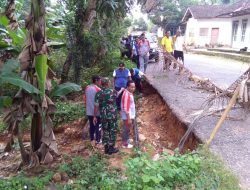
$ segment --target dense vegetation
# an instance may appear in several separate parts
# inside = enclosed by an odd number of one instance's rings
[[[98,189],[109,190],[113,189],[122,190],[138,190],[142,189],[147,190],[152,189],[168,189],[185,190],[196,189],[209,190],[213,189],[222,190],[239,190],[238,180],[222,167],[223,165],[220,160],[212,156],[205,150],[200,149],[196,152],[185,154],[186,155],[177,154],[173,156],[167,154],[163,154],[159,161],[153,161],[147,154],[139,152],[135,152],[133,157],[129,158],[125,163],[126,171],[123,171],[118,168],[109,168],[106,158],[99,154],[93,154],[90,158],[86,159],[79,157],[70,158],[69,156],[64,156],[65,163],[61,165],[54,171],[46,171],[38,176],[32,178],[28,178],[23,174],[21,174],[8,180],[0,180],[0,188],[9,190],[20,189],[25,189],[36,190],[42,190],[45,186],[49,186],[52,179],[53,173],[57,172],[62,173],[66,172],[69,177],[74,180],[67,183],[57,185],[58,189],[67,190],[89,189],[91,190]]]
[[[133,23],[125,17],[134,1],[128,0],[60,0],[59,4],[51,5],[49,1],[37,0],[8,0],[0,2],[0,61],[0,106],[6,110],[0,112],[0,133],[8,129],[11,133],[9,141],[9,149],[13,146],[12,141],[15,134],[18,138],[18,147],[22,154],[23,166],[35,167],[41,163],[46,155],[55,150],[55,139],[50,139],[42,155],[36,155],[43,143],[42,139],[44,131],[53,133],[52,129],[84,117],[85,113],[83,104],[68,102],[66,95],[74,91],[81,91],[89,83],[93,74],[98,74],[102,76],[110,76],[113,70],[121,61],[125,61],[126,67],[131,68],[135,66],[129,59],[122,60],[120,56],[120,40],[127,32],[127,28]],[[146,153],[136,152],[125,162],[126,170],[109,167],[107,158],[102,155],[95,153],[88,158],[65,156],[63,163],[54,168],[46,170],[34,177],[30,177],[23,171],[16,176],[8,179],[0,180],[0,189],[12,190],[21,189],[31,189],[38,190],[43,189],[52,182],[52,176],[57,172],[66,172],[70,179],[66,184],[56,184],[58,188],[67,190],[76,189],[176,189],[239,189],[237,179],[224,169],[220,161],[202,149],[197,151],[183,155],[177,153],[173,155],[163,154],[160,160],[154,162]],[[162,25],[157,19],[161,16],[157,12],[161,8],[164,17],[160,22],[166,22],[170,20],[178,22],[183,11],[187,6],[188,1],[182,0],[179,8],[175,2],[161,1],[159,6],[152,6],[157,11],[152,11],[150,17],[155,24]],[[30,153],[24,148],[22,141],[23,129],[30,131],[31,141]],[[145,22],[139,20],[134,22],[142,30],[148,29]],[[5,111],[10,111],[7,120],[3,121]],[[147,1],[142,0],[138,3],[145,5]],[[16,9],[10,9],[15,2]],[[70,81],[80,84],[66,83]],[[29,15],[28,20],[24,20]]]

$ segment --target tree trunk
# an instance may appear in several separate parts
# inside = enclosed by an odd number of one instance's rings
[[[44,0],[31,0],[31,11],[26,20],[26,27],[28,31],[27,39],[19,56],[19,60],[25,80],[39,89],[40,93],[39,95],[34,95],[21,91],[15,98],[19,100],[14,102],[16,109],[10,110],[11,117],[6,116],[6,123],[8,123],[10,131],[13,137],[15,131],[18,130],[17,121],[19,124],[21,118],[26,118],[32,111],[31,136],[31,145],[29,158],[26,153],[22,141],[22,135],[18,131],[18,140],[20,145],[20,149],[23,161],[25,164],[29,159],[29,168],[35,167],[41,163],[44,163],[45,155],[51,155],[49,151],[52,151],[58,155],[57,143],[52,128],[53,124],[50,115],[52,112],[47,110],[54,110],[55,106],[46,94],[50,90],[46,84],[49,77],[50,81],[53,76],[48,75],[47,54],[48,50],[45,29],[46,31],[45,18],[45,7]],[[30,112],[26,110],[32,110]],[[53,159],[49,159],[51,162]]]
[[[72,52],[69,52],[65,61],[63,67],[61,75],[61,80],[60,82],[61,84],[67,82],[68,80],[68,74],[72,64],[72,59],[73,55],[72,57]]]
[[[22,140],[23,135],[22,134],[22,129],[21,131],[20,127],[18,127],[18,135],[17,133],[18,137],[18,141],[20,149],[22,160],[25,165],[29,163],[29,156],[24,147],[23,142],[23,138]]]
[[[31,126],[31,139],[32,151],[35,152],[39,149],[41,145],[42,131],[42,118],[40,114],[41,113],[35,112],[37,113],[33,114]]]
[[[82,45],[83,34],[85,30],[90,30],[92,26],[94,23],[96,16],[96,12],[97,0],[89,0],[88,3],[86,11],[83,6],[82,8],[80,3],[75,13],[75,17],[76,23],[78,26],[76,29],[75,37],[74,38],[75,40],[70,43],[73,43],[69,53],[68,54],[65,62],[63,68],[61,76],[61,83],[67,82],[68,80],[68,76],[72,63],[74,63],[74,79],[76,83],[79,83],[80,79],[80,65],[84,63],[84,58],[82,55],[81,48],[80,48],[83,44]]]

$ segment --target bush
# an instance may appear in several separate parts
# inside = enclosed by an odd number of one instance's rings
[[[48,64],[51,68],[56,74],[56,77],[60,78],[63,66],[66,58],[66,54],[67,54],[66,48],[62,48],[58,49],[50,49],[49,60],[48,59]]]
[[[165,154],[163,156],[159,161],[153,161],[148,155],[142,154],[138,157],[128,160],[127,165],[127,169],[126,173],[127,179],[123,184],[121,189],[181,189],[185,190],[196,189],[209,190],[213,189],[220,190],[240,190],[238,179],[229,171],[225,168],[223,162],[219,159],[213,155],[207,150],[201,147],[197,152],[185,154],[184,155],[178,154],[173,156]]]
[[[85,109],[83,105],[81,104],[70,103],[62,102],[56,102],[56,107],[57,109],[55,113],[54,112],[53,123],[56,128],[59,125],[72,122],[73,121],[80,118],[84,118],[85,116]]]
[[[91,190],[98,189],[106,189],[104,190],[113,189],[118,189],[120,180],[119,178],[120,174],[116,171],[109,171],[107,163],[105,159],[100,154],[96,154],[92,156],[89,159],[85,160],[80,157],[77,157],[73,158],[71,162],[61,165],[60,169],[59,170],[63,172],[65,172],[71,177],[76,177],[76,179],[73,184],[60,185],[58,189],[69,190],[87,189]]]
[[[0,179],[0,189],[11,190],[33,190],[44,190],[45,186],[48,185],[53,175],[52,176],[52,172],[47,172],[43,174],[36,177],[28,177],[23,174],[21,174],[15,177],[13,177],[9,179]]]
[[[196,154],[190,154],[192,153],[183,155],[177,154],[173,156],[165,154],[163,156],[159,161],[153,161],[147,154],[142,154],[138,157],[128,160],[127,164],[127,168],[126,175],[128,177],[123,186],[125,190],[126,189],[175,189],[176,187],[188,189],[191,189],[191,185],[195,183],[195,175],[200,171],[201,167],[201,158]]]
[[[196,152],[190,153],[183,155],[179,154],[173,155],[163,154],[161,158],[157,161],[153,161],[148,154],[137,152],[134,158],[129,158],[126,162],[126,170],[125,172],[109,167],[106,159],[100,154],[95,154],[86,159],[79,157],[72,158],[69,156],[64,160],[68,161],[59,166],[58,171],[67,173],[71,179],[74,179],[72,183],[62,184],[58,185],[58,189],[63,190],[88,190],[114,190],[152,190],[156,189],[177,190],[189,190],[193,189],[200,190],[209,190],[213,189],[218,190],[240,190],[239,183],[236,177],[231,174],[228,170],[224,168],[223,164],[220,160],[204,149],[201,149]],[[7,180],[0,180],[0,189],[12,190],[17,189],[25,189],[24,186],[31,190],[37,190],[44,189],[45,186],[48,185],[52,177],[52,172],[47,172],[42,175],[30,178],[26,177],[22,174]]]
[[[207,151],[201,149],[196,152],[190,153],[183,155],[179,154],[173,155],[164,154],[159,161],[153,161],[148,154],[138,152],[136,157],[128,159],[126,163],[127,168],[125,172],[109,169],[106,160],[100,155],[95,155],[84,161],[82,158],[74,158],[71,163],[62,165],[61,170],[66,172],[70,177],[77,177],[73,184],[69,184],[61,187],[66,190],[77,189],[98,189],[109,190],[113,189],[122,190],[139,190],[168,189],[185,190],[196,189],[209,190],[213,189],[220,190],[236,190],[240,189],[238,179],[225,169],[222,162]]]

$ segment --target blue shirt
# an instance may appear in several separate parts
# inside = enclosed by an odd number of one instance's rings
[[[136,79],[140,79],[143,74],[144,76],[143,72],[142,72],[138,69],[137,68],[133,68],[134,72],[134,76],[133,74],[132,79],[133,80],[135,81]]]
[[[113,77],[115,77],[115,87],[122,88],[122,87],[124,88],[128,87],[127,86],[128,77],[131,76],[130,72],[126,67],[124,70],[120,70],[119,68],[115,70],[114,69]]]

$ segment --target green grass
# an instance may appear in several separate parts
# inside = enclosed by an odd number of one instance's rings
[[[124,172],[116,168],[109,168],[107,158],[100,154],[95,154],[87,159],[80,157],[71,157],[68,155],[64,158],[65,162],[61,164],[57,170],[57,172],[66,172],[71,179],[73,179],[73,183],[59,184],[57,185],[59,190],[74,190],[83,189],[94,190],[98,189],[103,190],[110,190],[114,189],[119,190],[149,190],[158,189],[181,190],[189,190],[193,189],[200,190],[240,190],[238,179],[228,170],[225,168],[222,161],[213,155],[207,150],[203,148],[199,148],[197,151],[183,155],[179,154],[173,155],[163,154],[161,159],[157,161],[153,161],[147,154],[138,151],[131,157],[126,160],[126,171]],[[31,189],[43,189],[51,180],[52,172],[48,172],[33,178],[29,178],[22,174],[16,177],[6,180],[0,180],[0,189],[12,190],[17,189],[21,189],[25,184]]]
[[[0,189],[9,190],[44,190],[45,186],[48,185],[51,180],[53,172],[48,171],[35,177],[28,177],[23,173],[22,173],[15,177],[11,177],[10,179],[0,179]]]
[[[55,127],[60,126],[58,125],[69,123],[81,118],[83,118],[82,119],[86,117],[85,110],[85,108],[83,104],[78,104],[67,102],[58,102],[60,101],[56,102],[56,108],[57,108],[56,112],[55,112],[52,120]]]
[[[138,152],[132,157],[125,162],[127,169],[125,172],[109,169],[105,158],[100,155],[95,155],[84,161],[82,158],[74,158],[70,164],[65,164],[61,166],[61,170],[65,172],[70,176],[76,179],[73,184],[65,185],[62,189],[88,189],[99,189],[108,190],[110,189],[125,190],[129,189],[134,190],[154,189],[185,190],[195,189],[202,190],[209,190],[213,189],[220,190],[236,190],[240,189],[238,179],[229,171],[225,168],[222,161],[213,155],[207,150],[201,147],[198,151],[182,155],[177,153],[176,155],[172,156],[164,153],[161,160],[154,161],[145,153]]]

